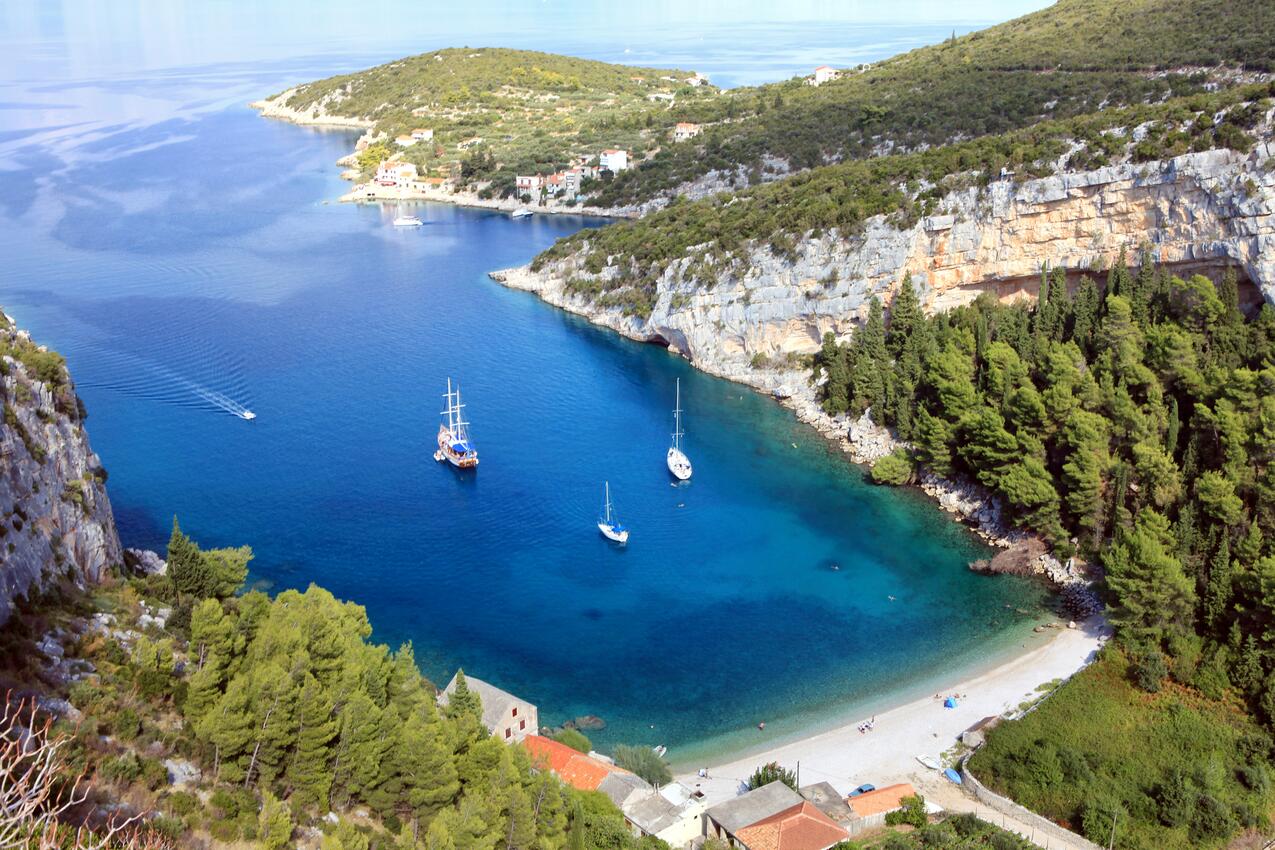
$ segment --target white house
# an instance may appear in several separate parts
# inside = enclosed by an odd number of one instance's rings
[[[395,143],[401,147],[409,147],[415,144],[417,140],[413,136],[405,135],[396,136]]]
[[[698,71],[684,81],[693,87],[697,87],[708,82],[708,77],[699,72]]]
[[[675,142],[679,142],[686,141],[699,135],[702,131],[701,126],[695,123],[683,122],[678,122],[675,126],[673,136]]]
[[[540,175],[519,175],[515,178],[517,194],[521,196],[525,194],[535,196],[538,194],[543,184],[543,177]]]
[[[417,180],[418,175],[416,166],[411,163],[396,161],[384,161],[378,166],[374,182],[386,187],[399,186],[404,186]]]
[[[610,170],[613,174],[625,170],[629,167],[628,160],[628,152],[624,150],[610,149],[601,152],[599,159],[601,170]]]
[[[483,725],[498,739],[507,743],[520,742],[528,735],[538,734],[538,711],[536,706],[479,679],[466,676],[465,680],[469,691],[478,695],[481,701]],[[456,689],[458,672],[439,696],[439,704],[445,706]]]
[[[824,65],[816,68],[812,77],[808,79],[808,83],[813,86],[818,86],[835,79],[839,76],[839,72],[835,69],[829,66]]]
[[[417,141],[429,141],[433,139],[434,135],[433,129],[429,128],[417,128],[412,130],[411,134],[411,138]]]

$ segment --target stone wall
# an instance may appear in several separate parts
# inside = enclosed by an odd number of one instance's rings
[[[106,567],[122,563],[122,553],[105,485],[105,476],[100,459],[92,451],[78,411],[78,401],[68,375],[52,386],[38,379],[19,360],[7,353],[0,353],[0,396],[5,410],[0,426],[0,600],[0,624],[8,619],[16,601],[55,577],[64,576],[79,582],[97,581]],[[25,333],[14,329],[12,321],[0,312],[0,352],[31,344]]]

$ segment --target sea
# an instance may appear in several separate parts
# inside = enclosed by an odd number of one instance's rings
[[[606,220],[541,214],[528,219],[445,205],[356,206],[334,202],[346,187],[335,164],[357,135],[263,120],[247,103],[297,83],[440,47],[498,45],[562,52],[611,61],[700,70],[725,87],[807,74],[814,65],[869,62],[1027,12],[1044,3],[809,3],[739,4],[432,4],[267,3],[63,2],[0,5],[0,305],[40,341],[64,353],[88,410],[87,431],[109,474],[109,490],[124,545],[163,550],[174,519],[204,546],[251,545],[251,584],[272,592],[316,584],[367,608],[377,642],[411,643],[423,671],[441,686],[459,667],[536,703],[546,726],[596,716],[595,745],[665,744],[675,764],[690,765],[759,748],[922,695],[1022,650],[1048,602],[1044,590],[1027,580],[973,574],[966,566],[988,549],[915,490],[883,488],[772,399],[702,373],[660,347],[632,342],[490,280],[487,271],[525,263],[557,239]],[[447,379],[460,386],[482,464],[463,474],[432,458]],[[664,468],[678,378],[694,479],[677,485]],[[595,526],[605,481],[632,539],[622,548],[603,540]],[[419,229],[390,226],[399,211],[422,218]]]

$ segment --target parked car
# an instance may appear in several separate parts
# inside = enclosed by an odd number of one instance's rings
[[[854,797],[876,790],[874,785],[865,783],[857,787],[857,788],[850,792],[849,796]]]

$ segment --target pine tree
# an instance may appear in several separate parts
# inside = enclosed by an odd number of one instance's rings
[[[269,786],[282,771],[285,757],[295,743],[297,725],[295,720],[298,689],[295,683],[277,663],[271,661],[254,668],[249,686],[252,699],[253,733],[253,744],[245,771],[244,788],[259,780],[265,786]]]
[[[258,834],[264,850],[281,850],[290,842],[293,829],[291,814],[286,804],[276,798],[267,790],[263,794],[262,805],[259,817]]]
[[[364,792],[374,785],[379,774],[377,740],[380,723],[380,711],[364,691],[353,693],[341,710],[339,724],[340,730],[336,757],[333,770],[333,796],[344,802],[364,798]]]
[[[239,762],[247,756],[253,733],[253,721],[246,677],[240,676],[232,680],[226,691],[196,727],[196,735],[213,747],[213,766],[214,778],[236,783],[244,777],[244,768]]]
[[[1109,548],[1105,561],[1109,586],[1119,601],[1111,620],[1126,629],[1134,637],[1159,641],[1172,632],[1185,632],[1191,624],[1196,594],[1179,561],[1173,553],[1176,545],[1164,516],[1145,508],[1138,516],[1133,528],[1120,533],[1115,543]]]
[[[580,806],[577,802],[573,809],[568,837],[567,850],[586,850],[585,831],[584,817]]]
[[[1072,327],[1071,338],[1078,346],[1083,354],[1087,356],[1092,352],[1093,335],[1098,324],[1099,316],[1100,300],[1097,287],[1093,280],[1087,275],[1082,277],[1072,306]]]
[[[902,283],[891,304],[889,325],[886,342],[889,353],[897,360],[901,359],[913,338],[926,327],[926,321],[910,275]]]
[[[1106,294],[1107,298],[1114,296],[1128,297],[1131,293],[1132,279],[1129,272],[1127,254],[1126,250],[1122,248],[1117,261],[1109,270],[1107,279]]]
[[[1202,604],[1202,619],[1206,627],[1215,633],[1228,624],[1228,616],[1232,594],[1232,577],[1231,556],[1228,538],[1223,535],[1218,549],[1210,563],[1207,580],[1204,590]]]
[[[396,750],[407,812],[419,822],[426,822],[455,799],[460,789],[454,757],[446,732],[431,703],[425,700],[420,708],[412,712],[402,727]]]
[[[307,673],[298,698],[297,715],[299,726],[296,736],[296,745],[287,768],[287,781],[293,792],[293,799],[302,806],[312,806],[323,812],[329,808],[329,795],[332,779],[329,763],[332,756],[332,743],[337,733],[337,724],[333,717],[333,705],[316,679]]]

